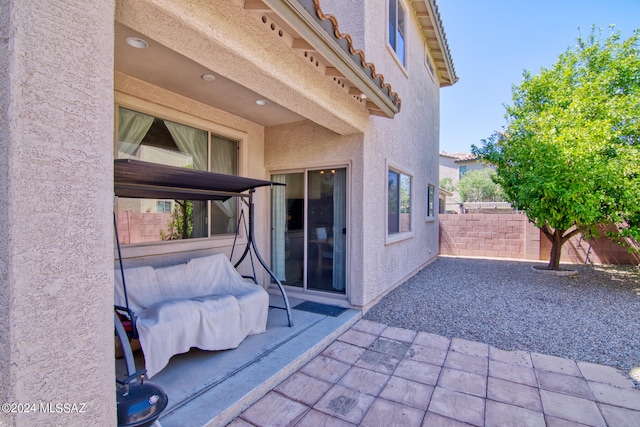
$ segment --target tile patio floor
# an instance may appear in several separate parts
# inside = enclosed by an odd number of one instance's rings
[[[247,409],[227,426],[234,427],[257,426],[475,426],[640,426],[640,392],[628,377],[613,368],[535,353],[503,351],[482,343],[396,328],[361,319],[319,354]]]

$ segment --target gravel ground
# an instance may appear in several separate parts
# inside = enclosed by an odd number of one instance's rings
[[[636,368],[632,374],[638,385],[640,365],[640,274],[634,266],[614,267],[569,266],[579,272],[576,277],[560,277],[533,271],[532,266],[542,264],[525,262],[441,257],[387,295],[365,315],[365,319],[399,327],[487,343],[503,350],[521,350],[541,353],[616,367],[627,373]]]

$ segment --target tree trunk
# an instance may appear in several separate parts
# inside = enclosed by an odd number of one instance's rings
[[[555,230],[550,238],[552,245],[550,254],[550,258],[548,266],[549,270],[560,270],[560,263],[562,247],[563,243],[566,241],[563,237],[563,230]]]

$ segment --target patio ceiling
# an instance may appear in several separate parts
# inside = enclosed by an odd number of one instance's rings
[[[116,22],[115,27],[115,70],[175,93],[246,119],[264,126],[271,126],[290,123],[303,120],[303,117],[272,101],[268,105],[262,106],[256,104],[263,96],[209,69],[144,35]],[[135,37],[145,40],[149,45],[147,49],[135,49],[125,42],[126,37]],[[202,75],[213,75],[216,79],[212,81],[203,80]],[[171,64],[161,68],[159,64]]]

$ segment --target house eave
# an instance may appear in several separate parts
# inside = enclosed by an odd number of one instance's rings
[[[437,71],[440,87],[450,86],[454,84],[458,81],[443,25],[435,0],[411,0],[411,4],[421,29],[426,44],[433,57]]]
[[[376,74],[374,65],[365,61],[363,52],[354,49],[349,35],[339,33],[336,19],[330,15],[324,15],[319,6],[318,0],[262,0],[268,7],[299,32],[300,37],[329,61],[333,67],[332,73],[337,73],[343,76],[360,92],[360,98],[366,98],[366,107],[372,115],[379,115],[392,118],[400,111],[401,103],[399,96],[393,92],[391,86],[384,82],[384,76]]]

